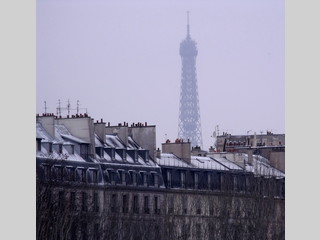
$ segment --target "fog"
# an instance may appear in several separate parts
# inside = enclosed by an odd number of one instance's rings
[[[284,0],[272,0],[264,1],[250,0],[172,1],[130,0],[126,1],[82,0],[37,0],[36,73],[37,113],[43,113],[46,101],[46,111],[55,113],[60,98],[62,108],[66,108],[69,99],[72,109],[76,109],[77,100],[79,100],[81,113],[87,111],[92,118],[101,119],[114,125],[124,121],[129,123],[146,122],[157,127],[157,148],[168,138],[174,140],[178,135],[179,99],[180,95],[181,63],[179,52],[180,42],[186,37],[187,11],[190,11],[190,37],[197,42],[198,52],[196,63],[203,142],[205,151],[213,144],[212,132],[217,124],[221,133],[226,132],[233,134],[263,133],[268,130],[277,133],[285,133],[284,28]],[[62,115],[67,115],[67,111],[63,110]]]

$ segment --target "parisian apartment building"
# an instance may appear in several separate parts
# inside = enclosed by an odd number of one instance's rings
[[[161,149],[156,147],[156,126],[146,122],[130,123],[124,122],[113,125],[100,119],[96,120],[85,114],[68,115],[64,117],[49,113],[36,116],[36,149],[37,223],[36,227],[37,239],[98,240],[148,240],[152,239],[163,240],[174,239],[193,240],[202,239],[237,240],[241,239],[260,240],[285,240],[285,172],[282,168],[284,140],[281,136],[257,136],[232,139],[229,135],[219,140],[218,150],[210,151],[192,147],[190,142],[180,139],[168,140],[161,144]],[[270,155],[274,155],[276,160],[270,160]],[[263,150],[269,146],[271,151]]]

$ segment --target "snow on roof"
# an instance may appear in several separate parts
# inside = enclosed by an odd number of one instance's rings
[[[141,148],[129,135],[128,140],[128,149],[141,149]]]
[[[61,137],[69,140],[75,142],[82,144],[89,144],[89,143],[83,140],[72,135],[69,135],[61,134]]]
[[[95,135],[95,147],[103,147],[103,145],[96,134]]]
[[[253,155],[253,158],[252,165],[249,165],[248,162],[248,158],[246,153],[245,162],[246,162],[245,167],[246,171],[248,171],[252,172],[256,175],[268,176],[279,177],[285,177],[285,173],[273,167],[268,163],[270,161],[266,161],[264,157],[257,155]]]
[[[183,160],[179,158],[175,155],[170,153],[161,153],[161,159],[157,158],[157,162],[159,165],[166,166],[186,167],[195,167],[194,165],[190,164],[189,164]]]
[[[37,122],[36,125],[36,134],[37,138],[42,138],[42,141],[45,142],[52,142],[54,140],[53,137],[51,137],[49,133],[47,133],[41,124],[42,123]]]
[[[229,170],[228,168],[209,157],[193,156],[191,156],[191,163],[199,168],[209,169],[220,170]]]
[[[211,158],[213,159],[220,163],[231,170],[244,170],[241,167],[234,163],[228,160],[224,157],[215,157],[217,156]]]
[[[110,135],[106,135],[106,144],[111,147],[116,148],[126,148],[125,146],[119,138],[118,136]]]

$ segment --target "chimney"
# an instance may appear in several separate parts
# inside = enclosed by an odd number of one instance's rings
[[[40,122],[45,130],[54,138],[55,136],[55,117],[52,113],[52,115],[47,114],[43,114],[43,115],[36,118],[38,123],[39,122]]]
[[[165,153],[171,153],[182,159],[186,162],[190,164],[191,162],[191,144],[190,142],[176,141],[174,143],[166,142],[167,143],[162,143],[162,152]]]
[[[95,133],[98,137],[103,143],[103,145],[106,141],[106,125],[103,121],[102,118],[100,123],[97,119],[97,121],[94,125],[94,131]]]
[[[253,164],[253,148],[252,150],[251,148],[247,150],[248,158],[248,164],[252,166]]]
[[[158,148],[157,147],[156,154],[156,158],[161,159],[161,150]]]
[[[256,147],[257,145],[257,139],[256,132],[254,132],[253,145],[253,147]]]

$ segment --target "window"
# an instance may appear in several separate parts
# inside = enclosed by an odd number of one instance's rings
[[[64,206],[64,191],[59,191],[58,201],[59,209],[62,209]]]
[[[72,210],[76,210],[76,193],[75,192],[71,192],[70,195],[70,209]]]
[[[92,170],[92,182],[94,183],[98,183],[98,171],[96,170]]]
[[[99,224],[94,224],[93,235],[93,239],[95,240],[99,240],[100,239],[99,236]]]
[[[67,179],[70,181],[75,181],[75,168],[71,167],[67,167],[66,169],[67,173]]]
[[[56,180],[61,181],[63,180],[63,167],[61,166],[55,166],[54,169]]]
[[[87,198],[88,200],[87,193],[86,192],[82,192],[82,211],[87,211],[88,210],[87,203]]]
[[[160,214],[159,203],[159,198],[160,197],[156,196],[154,198],[154,208],[155,214]]]
[[[187,206],[188,200],[186,196],[183,196],[182,201],[182,208],[183,214],[187,214]]]
[[[213,176],[209,173],[207,173],[208,183],[208,189],[211,189],[212,177]]]
[[[111,199],[111,212],[115,213],[116,212],[117,200],[117,195],[116,194],[112,194]]]
[[[74,145],[70,145],[71,150],[71,154],[74,154]]]
[[[184,188],[185,188],[186,184],[185,186],[186,178],[186,173],[184,172],[179,173],[182,175],[180,175],[181,177],[181,187]]]
[[[88,160],[89,154],[88,156],[88,151],[89,149],[87,144],[81,144],[80,147],[80,156],[84,159]]]
[[[82,235],[81,233],[82,237],[82,240],[87,240],[88,239],[87,232],[87,223],[85,222],[83,222],[81,227],[81,231]]]
[[[221,173],[214,173],[212,177],[213,187],[214,190],[221,190]]]
[[[174,200],[173,196],[170,196],[168,199],[168,212],[169,214],[173,214],[174,210]]]
[[[209,210],[209,215],[212,215],[210,216],[214,215],[214,206],[212,201],[210,201]]]
[[[136,176],[136,172],[132,171],[130,171],[130,175],[132,183],[132,185],[136,186],[136,178],[137,180]]]
[[[77,238],[77,227],[76,223],[73,222],[70,230],[70,240],[76,240]]]
[[[167,187],[170,188],[172,187],[172,173],[169,171],[167,171]]]
[[[51,166],[47,165],[43,165],[44,167],[44,176],[45,180],[49,180],[51,177]]]
[[[121,173],[122,183],[124,185],[126,185],[126,174],[123,170]]]
[[[150,213],[149,206],[149,198],[150,197],[146,196],[144,198],[144,213],[149,214]]]
[[[155,184],[155,173],[151,173],[150,176],[149,180],[149,184],[150,186],[154,186]]]
[[[104,151],[102,147],[96,147],[96,152],[99,157],[102,158],[104,157]]]
[[[115,181],[116,177],[115,172],[111,171],[110,173],[111,183],[113,185],[115,185]]]
[[[199,198],[196,203],[196,212],[197,214],[201,214],[201,203]]]
[[[122,212],[124,213],[128,213],[128,195],[123,195],[122,204],[123,207]]]
[[[201,225],[200,224],[196,224],[196,238],[197,240],[201,240]]]
[[[141,172],[142,184],[145,186],[147,186],[147,176],[146,172]]]
[[[93,196],[93,204],[94,210],[95,212],[99,212],[99,202],[98,193],[95,192]]]
[[[63,152],[62,144],[59,144],[59,154],[62,154]]]
[[[199,185],[199,174],[198,173],[194,173],[194,187],[197,189]]]
[[[51,153],[53,152],[52,147],[52,143],[47,144],[49,145],[49,147],[48,152]]]
[[[37,144],[37,151],[41,151],[41,140],[39,139],[36,140]]]
[[[139,213],[139,208],[138,195],[134,195],[133,198],[133,212],[135,213]]]
[[[78,174],[80,182],[81,182],[85,183],[86,181],[86,169],[80,168],[76,171],[78,171]]]
[[[236,175],[234,175],[232,176],[233,180],[233,190],[235,191],[239,191],[238,184],[238,176]]]
[[[154,186],[157,187],[159,186],[159,178],[157,174],[154,174]]]

